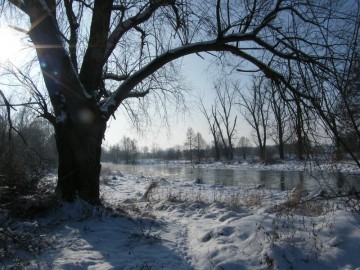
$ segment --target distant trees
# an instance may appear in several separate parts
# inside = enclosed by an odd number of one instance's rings
[[[186,150],[187,156],[190,160],[192,163],[193,161],[193,152],[195,140],[195,134],[194,130],[190,127],[187,129],[186,136],[186,137],[184,145]]]
[[[117,163],[124,162],[127,164],[131,163],[135,163],[140,152],[139,151],[136,140],[130,138],[126,136],[123,136],[119,143],[115,145],[111,146],[107,149],[103,149],[103,160],[105,161],[109,161]]]
[[[197,132],[194,139],[194,147],[197,158],[198,163],[199,162],[205,157],[205,153],[206,143],[202,136],[199,132]]]
[[[120,149],[122,153],[123,159],[127,163],[135,163],[137,157],[139,153],[139,152],[136,140],[131,139],[128,137],[125,136],[121,139],[120,144]]]
[[[243,159],[246,160],[246,158],[248,154],[249,149],[251,146],[251,144],[250,139],[247,138],[243,136],[239,139],[238,144],[238,148],[239,148]]]
[[[199,163],[206,155],[205,151],[206,147],[206,143],[202,136],[199,132],[195,133],[192,127],[187,128],[186,137],[184,144],[184,153],[186,158],[190,159],[191,163],[192,162],[196,159]]]
[[[174,146],[176,147],[171,147],[164,151],[165,152],[165,156],[164,159],[169,160],[177,160],[181,159],[182,155],[182,152],[180,146]]]

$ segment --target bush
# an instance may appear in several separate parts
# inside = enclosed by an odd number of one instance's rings
[[[11,208],[25,197],[33,196],[37,193],[39,181],[43,178],[50,167],[53,161],[48,158],[53,150],[49,150],[49,145],[53,144],[46,125],[38,119],[30,121],[26,124],[22,121],[17,128],[18,132],[10,131],[8,122],[6,118],[0,115],[0,208]]]

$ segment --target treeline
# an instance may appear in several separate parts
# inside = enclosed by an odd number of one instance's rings
[[[228,157],[227,148],[220,142],[216,149],[213,142],[209,143],[205,141],[200,133],[195,133],[190,127],[187,131],[187,136],[183,145],[179,145],[165,149],[163,149],[155,145],[151,148],[147,147],[139,147],[137,141],[128,137],[124,136],[118,144],[102,148],[102,162],[108,162],[132,164],[146,160],[160,160],[164,161],[179,160],[185,160],[195,163],[219,161],[229,161]],[[261,153],[258,146],[252,144],[249,138],[243,137],[235,141],[237,142],[233,149],[233,162],[257,162],[261,161]],[[297,143],[288,143],[284,145],[284,157],[288,159],[297,159]],[[266,149],[267,158],[267,162],[277,162],[280,158],[277,145],[268,145]],[[329,151],[332,147],[325,145],[312,148],[313,153],[317,152],[319,155]]]

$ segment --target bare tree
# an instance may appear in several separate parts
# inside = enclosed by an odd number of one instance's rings
[[[197,132],[194,139],[194,148],[196,151],[196,153],[197,157],[199,163],[204,156],[204,151],[206,147],[206,143],[202,136],[199,132]]]
[[[346,75],[341,78],[338,78],[336,85],[327,90],[336,93],[337,97],[331,108],[333,112],[332,114],[326,114],[332,131],[333,139],[335,146],[335,160],[341,160],[343,155],[344,149],[346,153],[350,149],[356,159],[358,158],[360,151],[360,145],[359,141],[360,135],[360,102],[359,98],[360,92],[360,79],[359,75],[360,65],[359,48],[355,46],[352,56],[349,61],[349,66],[345,74],[339,74],[339,76]],[[329,101],[325,104],[329,105]]]
[[[120,142],[119,146],[123,160],[125,160],[126,163],[135,163],[137,157],[139,153],[137,143],[136,141],[128,137],[124,136],[123,137]]]
[[[222,81],[214,84],[214,88],[216,93],[216,98],[215,105],[212,111],[212,115],[215,121],[221,139],[223,144],[225,157],[229,160],[233,160],[234,156],[234,152],[233,141],[236,134],[236,129],[237,115],[233,116],[233,106],[235,105],[235,101],[237,90],[237,85],[233,84],[231,87],[227,81]]]
[[[304,160],[304,154],[305,150],[309,155],[309,149],[307,143],[306,144],[307,139],[307,135],[305,131],[304,130],[305,126],[305,122],[306,112],[305,113],[304,108],[302,105],[301,100],[299,96],[295,94],[294,99],[294,109],[291,105],[292,111],[293,121],[293,125],[295,130],[296,138],[296,142],[297,156],[299,160]],[[306,151],[307,148],[308,151]]]
[[[220,160],[220,152],[219,137],[219,133],[218,128],[216,124],[215,118],[213,115],[215,114],[216,117],[216,110],[214,110],[213,105],[211,109],[213,111],[210,113],[208,112],[205,107],[202,99],[200,97],[200,110],[205,117],[209,126],[210,130],[211,133],[213,138],[214,148],[215,154],[214,152],[214,157],[216,161]]]
[[[246,61],[277,83],[281,83],[304,98],[308,95],[295,87],[301,78],[294,76],[306,67],[316,74],[331,73],[333,69],[325,63],[328,58],[344,58],[341,37],[357,22],[350,13],[359,5],[357,1],[347,1],[345,6],[342,0],[322,1],[276,0],[261,1],[243,0],[190,1],[182,0],[123,1],[105,0],[85,1],[63,0],[1,0],[3,15],[12,8],[13,22],[9,22],[19,28],[23,27],[30,39],[32,48],[36,51],[38,64],[44,80],[46,94],[41,90],[43,99],[49,98],[51,106],[46,107],[41,100],[38,107],[42,115],[54,125],[59,157],[57,192],[65,200],[72,201],[76,196],[94,203],[99,202],[99,182],[101,145],[107,122],[121,104],[132,110],[129,98],[147,96],[150,92],[167,97],[167,93],[176,93],[178,85],[168,78],[169,71],[173,61],[189,54],[211,52],[220,60],[241,71],[245,69],[241,64]],[[168,90],[159,93],[159,89]]]
[[[238,146],[239,147],[244,160],[246,160],[247,153],[249,148],[251,145],[250,139],[243,136],[239,139]]]
[[[193,162],[193,152],[195,141],[195,134],[194,130],[190,127],[189,127],[186,133],[186,139],[184,144],[187,150],[191,163]]]
[[[270,103],[268,97],[269,93],[268,89],[265,84],[265,77],[255,77],[254,75],[252,82],[251,90],[250,88],[247,95],[239,90],[240,100],[241,112],[245,119],[253,129],[255,133],[255,143],[259,148],[259,152],[261,161],[266,162],[266,148],[268,136],[268,132],[270,111]]]
[[[283,97],[284,93],[284,89],[279,89],[279,85],[277,85],[270,81],[268,81],[269,86],[271,90],[270,102],[272,111],[272,114],[274,118],[274,123],[273,128],[274,132],[272,132],[271,136],[278,147],[279,155],[280,160],[285,158],[284,149],[285,144],[291,139],[293,131],[291,133],[289,122],[290,121],[289,117],[290,117],[288,109],[288,104]]]

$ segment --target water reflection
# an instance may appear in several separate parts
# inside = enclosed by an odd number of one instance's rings
[[[285,175],[283,171],[281,171],[280,174],[280,189],[281,191],[285,191]]]
[[[168,179],[174,181],[192,181],[200,177],[205,184],[219,184],[229,186],[261,186],[268,189],[274,189],[283,191],[287,190],[291,190],[296,187],[303,188],[309,190],[316,188],[330,186],[337,189],[344,188],[348,188],[352,186],[360,187],[360,175],[347,175],[331,173],[314,173],[310,174],[306,172],[292,171],[276,171],[262,170],[220,169],[178,167],[172,168],[163,166],[145,165],[116,165],[121,172],[128,173],[136,173],[151,177]]]

